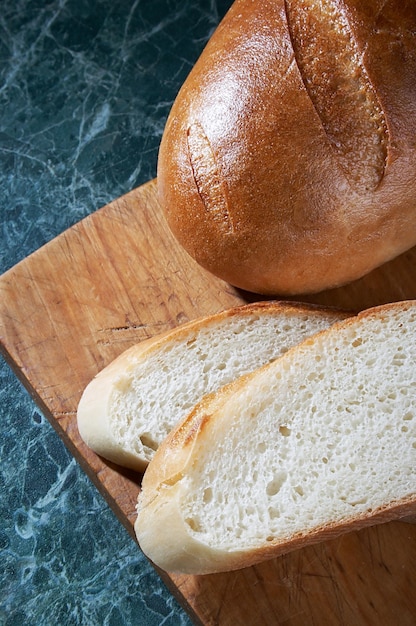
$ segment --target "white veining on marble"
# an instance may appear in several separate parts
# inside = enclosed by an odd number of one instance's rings
[[[153,0],[1,0],[0,31],[0,272],[4,271],[80,219],[111,200],[155,176],[158,146],[168,111],[179,88],[230,0]],[[28,624],[47,626],[133,626],[185,626],[191,623],[108,508],[4,362],[0,363],[0,623],[9,626]]]

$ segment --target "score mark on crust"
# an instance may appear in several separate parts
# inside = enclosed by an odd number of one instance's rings
[[[210,143],[200,123],[194,123],[188,128],[187,141],[190,161],[196,186],[202,201],[207,211],[211,215],[212,219],[224,232],[229,233],[233,232],[233,226],[229,210],[225,184],[220,172]]]
[[[387,126],[383,110],[363,62],[363,56],[355,39],[347,13],[340,0],[284,0],[289,30],[296,62],[306,89],[334,151],[346,176],[357,191],[374,191],[383,178],[387,159],[388,137]]]

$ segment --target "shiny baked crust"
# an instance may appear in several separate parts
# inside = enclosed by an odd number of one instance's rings
[[[209,42],[180,91],[170,113],[160,147],[158,166],[158,188],[160,202],[172,232],[192,257],[212,273],[243,289],[265,294],[296,294],[319,291],[353,281],[416,244],[416,12],[412,3],[401,0],[264,0],[260,2],[236,0]]]

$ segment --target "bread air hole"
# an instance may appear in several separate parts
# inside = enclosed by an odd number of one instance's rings
[[[267,484],[266,489],[266,494],[270,497],[277,495],[287,478],[287,474],[284,472],[280,472]]]
[[[185,522],[193,532],[199,532],[201,528],[199,521],[193,518],[188,518],[184,520],[186,521]]]
[[[276,519],[280,517],[280,512],[277,508],[273,507],[269,507],[268,511],[270,520],[271,519]]]
[[[203,493],[203,500],[204,504],[209,504],[213,499],[213,493],[212,488],[209,487],[205,489]]]
[[[149,433],[145,433],[140,436],[140,440],[144,448],[150,449],[156,451],[158,447],[158,445],[150,435]]]
[[[405,364],[406,357],[405,356],[403,353],[396,353],[393,358],[392,361],[392,365],[395,366],[399,366],[399,367]]]
[[[309,382],[322,381],[325,377],[325,372],[320,372],[314,371],[309,373],[307,377],[306,377]],[[307,392],[307,397],[311,398],[313,394],[311,392]]]
[[[304,491],[302,487],[303,486],[298,485],[294,487],[294,489],[295,493],[302,497],[304,496]]]

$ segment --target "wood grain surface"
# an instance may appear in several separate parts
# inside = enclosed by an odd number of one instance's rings
[[[156,200],[156,181],[151,181],[88,217],[11,269],[0,278],[0,336],[3,355],[132,536],[136,502],[141,476],[117,467],[101,459],[83,444],[76,428],[76,408],[83,389],[94,375],[125,349],[143,339],[197,317],[260,298],[238,290],[213,277],[195,264],[177,245],[168,231]],[[180,576],[159,572],[165,582],[196,623],[225,626],[277,626],[342,625],[413,626],[416,622],[416,595],[413,588],[416,575],[416,525],[394,522],[345,535],[338,539],[300,550],[257,566],[236,572],[204,576]],[[416,298],[415,248],[347,287],[297,299],[359,310],[385,302]]]

